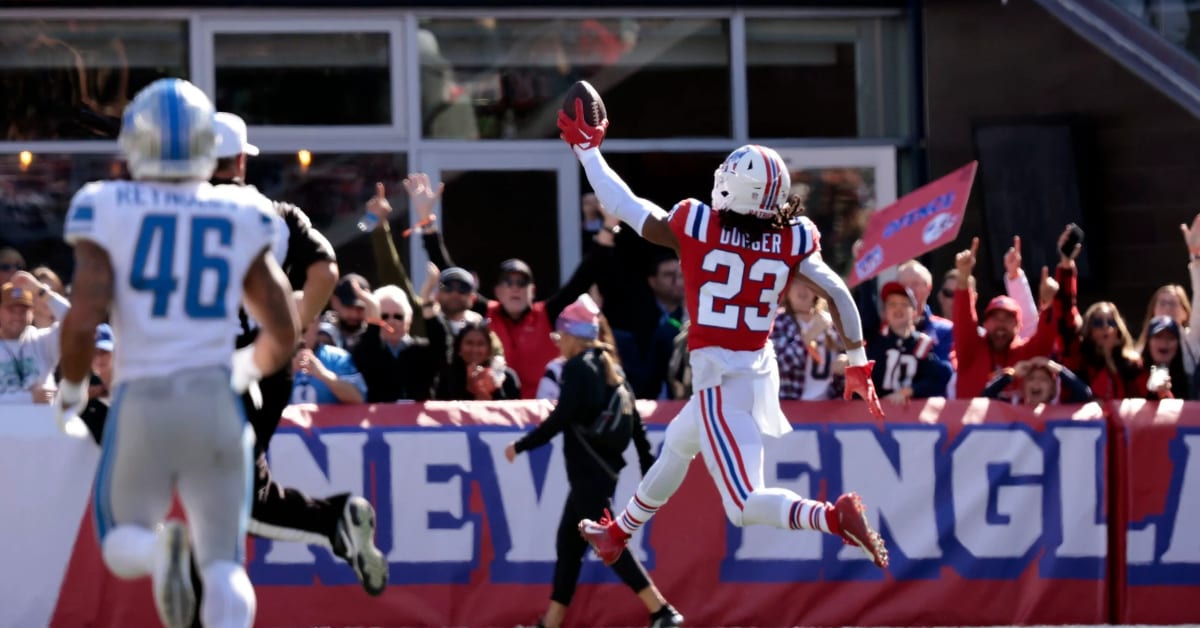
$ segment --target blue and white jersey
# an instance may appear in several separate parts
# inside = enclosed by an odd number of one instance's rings
[[[114,382],[166,375],[184,369],[208,366],[229,366],[239,323],[244,278],[252,262],[276,241],[277,222],[270,201],[251,187],[213,186],[206,182],[103,181],[86,184],[74,197],[66,219],[65,238],[69,244],[88,239],[105,250],[111,259],[113,279],[112,327],[119,351],[114,354]]]
[[[330,345],[321,345],[313,351],[317,359],[341,381],[347,381],[354,385],[365,398],[367,393],[366,383],[354,362],[350,353],[341,348]],[[341,402],[325,383],[312,376],[298,372],[294,376],[291,403],[296,404],[308,403],[313,404],[335,404]]]

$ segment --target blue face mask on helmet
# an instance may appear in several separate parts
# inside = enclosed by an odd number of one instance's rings
[[[134,179],[164,179],[207,180],[216,166],[216,137],[213,125],[214,107],[204,92],[189,82],[181,79],[160,79],[143,88],[125,108],[118,143]]]

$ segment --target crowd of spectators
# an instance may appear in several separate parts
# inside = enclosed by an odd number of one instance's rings
[[[424,285],[415,288],[397,250],[391,229],[393,210],[381,188],[366,208],[381,219],[369,237],[379,288],[355,272],[340,276],[327,308],[305,325],[303,342],[292,361],[292,403],[390,403],[395,401],[557,399],[563,362],[554,323],[566,306],[587,292],[602,309],[600,341],[616,349],[629,383],[639,399],[681,399],[691,394],[686,355],[687,316],[681,267],[672,252],[652,246],[621,228],[590,195],[584,199],[585,258],[558,290],[537,302],[534,270],[520,258],[507,259],[495,269],[467,269],[456,264],[432,215],[444,189],[417,172],[404,180],[415,229],[429,259]],[[1056,269],[1043,269],[1035,287],[1024,274],[1019,236],[1004,256],[1006,294],[990,296],[981,311],[974,275],[979,239],[958,255],[935,289],[933,273],[916,259],[900,264],[889,282],[868,281],[855,288],[877,389],[882,399],[897,404],[930,397],[966,398],[983,396],[1025,405],[1131,398],[1197,398],[1196,366],[1200,356],[1200,312],[1181,285],[1164,285],[1151,296],[1141,326],[1133,329],[1113,302],[1101,301],[1080,310],[1077,300],[1075,259],[1081,247],[1061,251]],[[48,403],[53,396],[58,355],[58,324],[69,307],[63,282],[46,266],[29,269],[17,249],[0,248],[0,403]],[[846,359],[827,304],[797,279],[785,290],[770,340],[778,360],[783,400],[840,399]],[[1193,296],[1200,290],[1200,215],[1194,225],[1180,227],[1188,252]],[[108,394],[99,374],[92,385],[96,397]],[[1066,245],[1070,230],[1064,230],[1059,248]]]

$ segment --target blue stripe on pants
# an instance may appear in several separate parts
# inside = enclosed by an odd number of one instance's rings
[[[96,474],[93,491],[93,509],[94,521],[99,542],[102,544],[107,533],[115,525],[111,503],[111,485],[112,467],[117,456],[116,447],[120,405],[126,386],[122,383],[116,389],[112,403],[109,408],[102,441],[102,451]]]
[[[254,430],[249,424],[241,398],[233,393],[233,403],[240,418],[243,431],[243,449],[245,476],[245,491],[243,508],[239,515],[239,524],[235,554],[235,562],[241,566],[245,563],[245,550],[247,529],[253,502],[255,473],[256,473],[254,450],[255,438]]]
[[[715,387],[705,390],[705,398],[708,408],[708,418],[713,431],[722,456],[726,462],[726,470],[732,484],[743,502],[748,498],[748,487],[744,487],[739,474],[740,468],[735,465],[735,458],[730,454],[731,447],[726,441],[726,436],[722,429],[724,421],[718,418],[717,414],[720,410],[716,401]]]

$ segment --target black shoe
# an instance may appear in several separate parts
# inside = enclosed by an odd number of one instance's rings
[[[360,497],[352,497],[346,502],[334,541],[334,551],[351,565],[361,584],[369,595],[376,596],[380,595],[386,587],[388,578],[388,565],[386,558],[374,544],[375,522],[375,511],[368,501]]]
[[[650,628],[665,628],[681,626],[685,618],[679,612],[670,605],[666,604],[658,611],[650,615]]]

